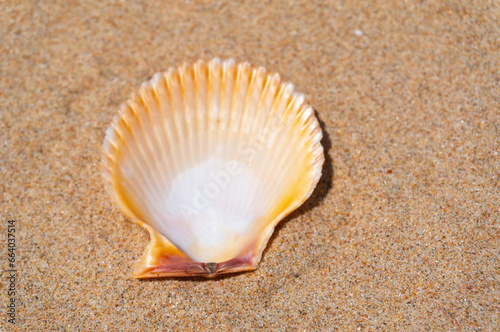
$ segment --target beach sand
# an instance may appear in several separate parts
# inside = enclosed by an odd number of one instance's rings
[[[154,2],[146,1],[8,1],[0,7],[0,74],[1,270],[9,270],[7,238],[8,220],[16,220],[15,296],[8,296],[7,272],[3,273],[0,294],[0,331],[385,331],[424,331],[497,330],[500,324],[500,188],[500,108],[499,5],[497,1],[407,1],[258,1],[254,2],[204,1]],[[123,216],[105,191],[99,168],[104,133],[121,104],[145,81],[172,65],[217,57],[250,62],[281,74],[284,79],[293,83],[315,109],[323,127],[326,159],[321,180],[309,200],[279,224],[256,271],[212,279],[192,278],[132,279],[132,267],[149,242],[148,233]],[[12,297],[16,304],[16,324],[9,324],[6,307]]]

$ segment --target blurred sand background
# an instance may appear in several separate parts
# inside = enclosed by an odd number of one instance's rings
[[[7,289],[4,277],[0,289],[0,331],[253,331],[257,330],[296,331],[413,331],[498,331],[500,322],[500,188],[500,6],[498,1],[345,1],[58,1],[2,1],[0,7],[0,106],[1,235],[6,233],[8,219],[17,219],[18,236],[17,324],[13,327],[6,322]],[[99,170],[100,150],[106,129],[119,106],[144,81],[173,65],[216,56],[250,62],[278,72],[304,94],[322,122],[326,160],[322,178],[311,198],[277,227],[257,271],[207,280],[201,278],[137,280],[131,278],[133,264],[149,242],[148,234],[123,216],[104,191]],[[2,242],[0,261],[2,270],[7,268],[7,246]]]

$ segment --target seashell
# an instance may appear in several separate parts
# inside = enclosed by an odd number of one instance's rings
[[[247,63],[236,63],[231,59],[222,62],[216,58],[209,62],[199,61],[194,64],[186,64],[156,75],[125,103],[106,132],[103,147],[103,174],[107,190],[125,215],[149,231],[151,241],[142,257],[136,262],[133,277],[138,278],[173,276],[203,276],[212,277],[220,274],[256,269],[268,240],[278,222],[298,207],[310,196],[320,177],[324,160],[321,130],[312,108],[305,103],[303,95],[295,92],[292,84],[283,82],[278,74],[268,73],[263,67],[254,67]]]

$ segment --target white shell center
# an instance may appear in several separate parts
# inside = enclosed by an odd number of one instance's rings
[[[248,242],[248,238],[255,221],[263,212],[263,204],[255,204],[261,185],[260,179],[255,176],[253,170],[244,163],[240,161],[211,157],[179,174],[173,181],[169,191],[164,193],[164,198],[156,201],[161,204],[155,210],[156,220],[160,223],[154,226],[161,232],[168,235],[170,239],[175,240],[174,244],[192,258],[202,262],[219,262],[233,257],[226,257],[228,252],[227,248],[232,248],[231,253],[241,251]]]

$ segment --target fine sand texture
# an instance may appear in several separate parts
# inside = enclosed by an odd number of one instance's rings
[[[48,1],[2,1],[0,7],[0,263],[0,331],[498,331],[500,326],[500,1],[420,1],[64,1]],[[278,225],[256,271],[214,278],[167,278],[140,280],[132,278],[133,265],[149,242],[149,234],[123,215],[105,191],[100,171],[101,148],[106,129],[122,103],[146,80],[174,65],[213,57],[232,58],[264,67],[290,81],[316,111],[324,133],[325,162],[321,180],[309,200]],[[8,220],[15,220],[15,263],[8,262]],[[16,324],[8,323],[7,305],[14,299]]]

